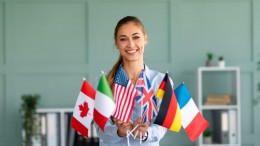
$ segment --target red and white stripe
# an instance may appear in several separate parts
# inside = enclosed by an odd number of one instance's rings
[[[129,81],[127,85],[127,87],[125,87],[121,85],[115,83],[114,86],[114,95],[115,99],[116,107],[115,111],[113,115],[115,118],[120,120],[124,122],[128,122],[131,116],[133,107],[134,105],[135,98],[136,96],[136,92],[137,92],[133,84]]]

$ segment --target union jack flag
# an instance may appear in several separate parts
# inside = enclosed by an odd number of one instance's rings
[[[128,122],[130,119],[134,106],[134,104],[136,96],[136,92],[137,92],[133,84],[129,79],[122,66],[121,64],[116,74],[114,81],[114,86],[113,91],[114,89],[114,96],[116,107],[115,111],[113,115],[115,118],[120,120],[124,122]]]
[[[143,71],[140,76],[138,80],[137,81],[136,85],[137,93],[136,100],[140,105],[141,103],[142,109],[142,122],[146,122],[149,121],[158,114],[157,101],[155,95],[154,97],[154,92],[151,87],[150,81],[149,80],[146,76],[144,70]]]

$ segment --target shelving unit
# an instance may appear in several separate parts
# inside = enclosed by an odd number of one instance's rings
[[[81,146],[90,145],[94,146],[98,146],[99,145],[99,141],[93,122],[89,131],[89,138],[85,138],[77,133],[76,131],[71,128],[70,123],[73,112],[73,108],[39,108],[41,109],[37,109],[37,120],[38,125],[37,136],[33,137],[33,146],[75,146],[73,145]]]
[[[200,146],[241,146],[241,139],[240,116],[240,71],[239,67],[222,67],[224,68],[216,67],[199,67],[197,70],[198,103],[198,107],[200,111],[203,115],[210,123],[209,129],[212,133],[212,142],[206,144],[203,140],[203,136],[200,136],[197,144]],[[214,103],[208,104],[209,98],[214,95],[220,95],[213,98],[217,98],[220,96],[226,96],[231,97],[230,102],[222,104]]]

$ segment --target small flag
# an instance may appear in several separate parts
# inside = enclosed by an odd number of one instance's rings
[[[162,126],[170,130],[177,132],[179,132],[181,128],[181,124],[182,120],[180,109],[174,92],[173,91],[172,86],[169,79],[168,74],[167,72],[156,94],[156,97],[158,97],[162,99],[162,100],[159,111],[154,123]]]
[[[142,121],[143,123],[149,121],[153,118],[158,114],[157,101],[155,95],[154,97],[154,92],[152,88],[149,80],[145,74],[145,71],[143,70],[138,79],[136,84],[136,88],[138,92],[137,93],[136,101],[140,104],[141,104],[142,108]]]
[[[129,79],[122,66],[121,64],[116,74],[114,81],[114,97],[116,105],[116,107],[115,111],[113,115],[116,119],[118,119],[124,122],[128,122],[129,121],[134,107],[134,103],[136,96],[136,92],[137,92],[133,84]]]
[[[182,83],[175,89],[175,93],[180,107],[181,109],[182,121],[182,125],[191,141],[194,142],[199,136],[209,125],[209,123],[207,122],[199,111],[195,103],[191,97],[189,92],[184,83]]]
[[[113,94],[110,87],[108,82],[104,74],[102,73],[101,77],[98,84],[96,95],[95,99],[96,99],[95,103],[94,114],[94,120],[99,127],[104,131],[105,124],[113,113],[115,109],[115,105],[114,101]]]
[[[162,99],[163,97],[167,82],[168,78],[167,76],[166,78],[166,75],[168,76],[167,72],[164,78],[160,85],[158,90],[155,96],[158,98]]]
[[[85,80],[84,80],[79,94],[77,99],[75,107],[73,112],[73,116],[71,122],[71,127],[85,137],[88,137],[88,132],[90,128],[92,120],[93,120],[93,111],[95,103],[95,96],[96,92],[89,83]]]

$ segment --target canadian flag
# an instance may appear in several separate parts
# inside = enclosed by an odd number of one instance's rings
[[[91,126],[91,123],[93,119],[93,114],[95,103],[95,98],[96,92],[94,88],[84,79],[81,89],[81,90],[78,96],[74,110],[73,115],[71,122],[71,127],[85,137],[88,137],[88,132]]]

